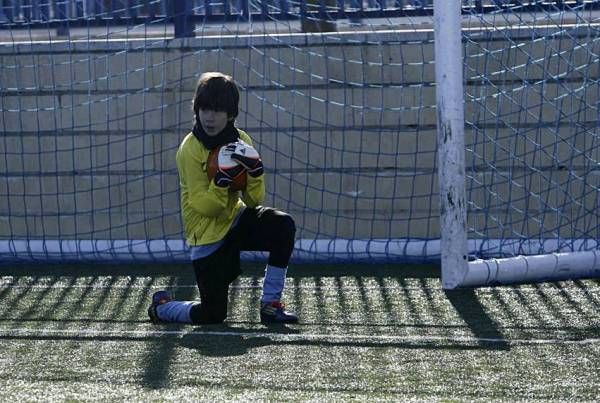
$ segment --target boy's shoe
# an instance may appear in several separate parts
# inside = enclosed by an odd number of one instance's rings
[[[265,324],[282,323],[297,323],[298,319],[297,315],[291,312],[285,310],[285,306],[279,301],[273,301],[271,302],[262,304],[260,312],[261,323]]]
[[[171,301],[172,298],[169,292],[164,290],[162,290],[154,293],[152,297],[152,302],[148,309],[148,315],[153,324],[159,324],[163,321],[158,317],[157,310],[158,306]]]

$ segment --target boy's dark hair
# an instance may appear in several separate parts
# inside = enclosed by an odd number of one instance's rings
[[[194,116],[197,118],[200,109],[226,112],[229,118],[234,118],[238,116],[239,111],[238,107],[239,101],[239,91],[237,86],[232,77],[219,72],[209,72],[201,74],[197,84],[193,105]]]

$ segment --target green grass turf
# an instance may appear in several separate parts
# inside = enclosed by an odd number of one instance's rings
[[[175,325],[152,326],[145,315],[152,291],[168,287],[179,299],[197,298],[190,266],[66,266],[0,267],[0,396],[3,401],[95,400],[160,401],[210,400],[262,400],[285,401],[316,400],[486,400],[567,400],[590,401],[600,399],[600,283],[597,279],[447,292],[441,290],[438,269],[426,266],[301,266],[289,270],[286,304],[300,314],[301,324],[270,328],[259,324],[257,300],[260,294],[261,268],[251,265],[231,290],[229,319],[226,324],[207,326]]]

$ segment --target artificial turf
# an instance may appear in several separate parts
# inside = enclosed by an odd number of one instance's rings
[[[131,401],[242,400],[300,401],[311,400],[488,400],[590,400],[600,399],[600,281],[596,279],[443,292],[436,266],[297,266],[290,269],[285,297],[288,306],[300,315],[300,324],[275,327],[262,326],[258,319],[258,300],[260,296],[261,268],[251,264],[232,286],[228,319],[224,325],[152,325],[145,314],[153,290],[169,288],[178,300],[198,297],[189,265],[111,266],[48,266],[0,266],[0,398],[18,401],[52,401],[124,400]]]

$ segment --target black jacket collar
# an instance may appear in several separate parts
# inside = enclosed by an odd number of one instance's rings
[[[219,146],[233,142],[236,142],[239,138],[239,133],[236,127],[234,126],[233,121],[227,123],[225,127],[220,133],[215,136],[209,136],[202,127],[202,126],[198,120],[194,126],[192,131],[194,135],[207,149],[211,150]]]

